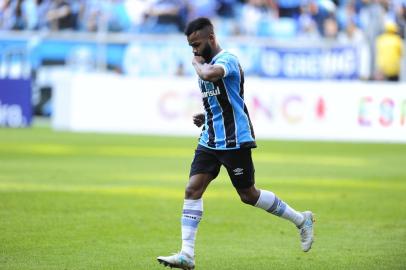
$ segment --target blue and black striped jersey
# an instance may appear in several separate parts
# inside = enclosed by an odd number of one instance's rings
[[[212,59],[210,64],[222,66],[225,73],[223,78],[215,82],[205,81],[199,78],[199,84],[202,94],[203,102],[205,110],[205,123],[198,143],[209,148],[221,150],[256,147],[254,132],[244,100],[244,75],[242,69],[236,56],[223,50]]]

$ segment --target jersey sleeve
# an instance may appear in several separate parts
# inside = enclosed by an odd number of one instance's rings
[[[222,77],[225,77],[236,74],[239,70],[238,61],[236,57],[232,55],[222,55],[217,59],[213,65],[217,65],[222,67],[224,70],[224,76]]]

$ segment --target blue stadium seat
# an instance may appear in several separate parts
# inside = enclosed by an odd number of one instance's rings
[[[258,31],[257,35],[264,37],[262,36],[270,37],[276,39],[290,39],[295,37],[297,33],[298,27],[297,22],[295,19],[289,18],[280,18],[277,20],[263,20],[259,23],[258,27]]]

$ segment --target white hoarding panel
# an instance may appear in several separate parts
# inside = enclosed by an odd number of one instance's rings
[[[406,85],[401,84],[348,82],[323,82],[279,81],[247,78],[245,85],[245,98],[257,137],[266,138],[324,140],[350,140],[363,141],[406,142]],[[130,78],[117,75],[107,75],[87,74],[74,76],[67,85],[72,87],[56,87],[54,115],[54,128],[79,131],[120,132],[144,134],[199,135],[200,130],[192,124],[192,114],[203,111],[200,92],[195,78]],[[69,103],[57,99],[69,96]],[[66,91],[61,95],[60,91]]]

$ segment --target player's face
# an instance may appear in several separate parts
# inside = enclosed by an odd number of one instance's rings
[[[200,31],[196,31],[187,37],[189,45],[192,47],[193,52],[195,56],[200,56],[204,58],[207,63],[211,60],[213,50],[210,44],[210,34],[207,38],[203,35],[205,34]]]

